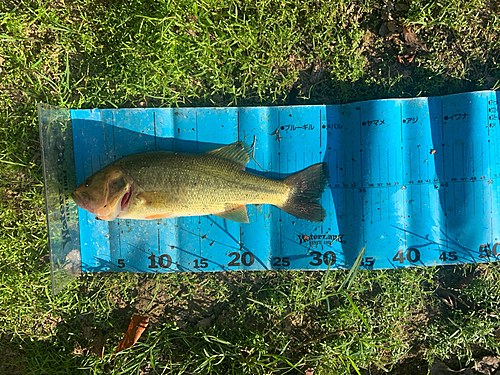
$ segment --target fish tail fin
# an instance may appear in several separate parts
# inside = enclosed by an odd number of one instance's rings
[[[291,187],[291,189],[289,197],[283,206],[279,206],[280,209],[298,218],[308,220],[314,222],[323,222],[326,216],[326,211],[319,202],[323,192],[327,184],[327,167],[326,163],[318,163],[298,172],[283,180],[284,183]]]

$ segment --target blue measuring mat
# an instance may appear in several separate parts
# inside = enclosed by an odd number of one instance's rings
[[[373,269],[494,261],[500,254],[498,202],[500,198],[498,185],[500,152],[498,108],[499,94],[493,91],[481,91],[442,97],[376,100],[342,105],[318,105],[262,107],[63,110],[45,106],[38,107],[43,147],[49,231],[54,269],[74,273],[75,263],[80,262],[82,272],[120,271],[125,272],[176,272],[280,269],[321,270],[351,267],[362,248],[366,246],[361,268]],[[320,201],[328,213],[325,221],[319,224],[298,219],[270,205],[247,206],[250,224],[239,224],[216,216],[186,217],[150,221],[118,219],[110,222],[96,220],[94,215],[77,207],[68,196],[73,189],[96,171],[126,155],[157,150],[202,153],[239,140],[254,144],[254,159],[247,166],[247,171],[279,180],[318,162],[327,162],[330,182]]]

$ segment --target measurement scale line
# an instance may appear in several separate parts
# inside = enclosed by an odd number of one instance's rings
[[[380,165],[381,157],[381,151],[379,146],[378,151],[378,161],[379,165],[378,172],[378,183],[381,183],[382,179],[381,172],[382,174],[382,169]]]
[[[353,188],[355,188],[362,189],[360,188],[369,189],[390,189],[394,187],[398,187],[400,190],[404,186],[407,190],[411,187],[424,186],[433,186],[437,183],[435,182],[428,182],[414,183],[410,184],[408,183],[404,185],[391,185],[385,185],[383,184],[380,186],[356,185],[358,184],[352,183],[350,186],[349,184],[344,182],[343,184],[338,184],[342,186],[335,187],[331,187],[333,190],[333,188],[338,189],[345,189],[349,190]],[[494,179],[498,179],[498,176],[497,178]]]
[[[196,150],[198,150],[199,146],[198,128],[198,110],[196,110],[195,113],[195,128],[196,146]]]
[[[485,114],[486,116],[486,124],[488,124],[487,129],[488,133],[488,137],[490,137],[490,124],[489,122],[490,118],[489,114],[491,109],[490,105],[490,101],[487,97],[487,110]],[[488,96],[489,98],[489,95]]]
[[[156,117],[156,113],[157,112],[153,111],[153,118],[154,134],[155,150],[156,152],[157,148],[157,134]]]
[[[119,235],[118,236],[119,253],[119,256],[121,259],[123,255],[122,254],[121,236]],[[120,221],[118,221],[117,223],[118,227],[120,225]]]
[[[443,141],[444,143],[445,137],[444,127],[443,114],[443,101],[441,97],[440,101],[441,113],[440,119],[441,117],[441,131]]]
[[[410,154],[409,161],[409,180],[407,180],[408,184],[410,181],[413,181],[412,170],[412,159]],[[411,154],[411,149],[410,152]]]
[[[319,110],[319,146],[321,150],[322,144],[322,118],[321,107]]]
[[[113,159],[116,159],[116,155],[115,153],[116,149],[115,136],[115,118],[114,111],[111,112],[112,116],[112,135],[113,135],[112,139],[113,153]],[[104,121],[103,124],[103,138],[105,141],[104,125]]]
[[[401,101],[400,106],[400,140],[402,144],[403,142],[403,104]]]
[[[281,118],[280,113],[281,115],[281,110],[278,109],[277,112],[277,118],[278,126],[276,131],[278,140],[278,149],[281,149],[281,143],[280,139],[281,139],[279,135],[279,131],[281,128]]]
[[[397,158],[398,153],[397,151],[397,147],[394,147],[394,157],[395,161],[394,166],[395,178],[395,182],[397,182],[399,181],[398,176],[398,166],[399,162]]]
[[[419,162],[422,160],[421,152],[422,152],[421,148],[422,147],[418,148],[418,162],[417,166],[418,164],[419,176],[420,181],[422,178],[421,164],[423,163]]]
[[[362,126],[361,128],[362,122],[361,105],[358,107],[359,117],[359,134],[360,142],[359,142],[361,146],[363,145],[362,134]]]
[[[240,252],[243,248],[242,233],[242,229],[240,224],[239,229],[239,242]],[[200,236],[200,243],[201,241],[201,234]]]
[[[493,216],[492,218],[490,214],[490,243],[494,243],[493,234]]]
[[[466,165],[466,157],[464,148],[464,144],[462,142],[461,146],[462,152],[462,178],[464,178],[466,177],[466,169],[465,171]],[[463,179],[463,181],[467,181],[464,179]]]
[[[390,161],[389,163],[390,157],[389,149],[386,149],[387,153],[387,174],[386,186],[388,186],[387,184],[390,183],[391,183],[390,172],[390,163],[391,165]]]
[[[402,145],[400,150],[401,152],[401,181],[403,186],[405,186],[405,176],[404,172],[405,166],[405,158],[403,146]]]
[[[160,234],[160,229],[157,229],[157,240],[158,254],[161,254],[161,249]]]
[[[355,183],[355,172],[353,167],[350,168],[351,174],[351,184]],[[354,158],[354,150],[351,150],[351,161],[350,165],[352,166],[352,161]],[[348,162],[347,159],[344,160],[345,164],[344,170],[346,170],[347,166],[349,162]],[[349,185],[348,183],[347,185]],[[347,175],[346,176],[347,178]]]
[[[489,207],[490,213],[490,217],[491,225],[490,223],[491,235],[491,242],[493,242],[493,218],[491,214],[492,214],[493,204],[493,196],[492,198],[493,192],[493,183],[490,184],[489,181],[492,177],[490,171],[490,175],[487,176],[487,180],[486,183],[488,184],[489,192],[489,196],[490,202]],[[491,144],[489,139],[488,141],[488,151],[489,165],[491,165]]]
[[[360,166],[362,172],[364,169],[364,163],[363,154],[360,149]],[[363,179],[361,179],[361,189],[363,189],[365,184]]]

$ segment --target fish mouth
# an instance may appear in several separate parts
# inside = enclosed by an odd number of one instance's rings
[[[72,198],[77,205],[78,206],[84,209],[88,210],[90,205],[89,201],[90,201],[89,195],[85,193],[81,193],[75,190],[71,195]]]

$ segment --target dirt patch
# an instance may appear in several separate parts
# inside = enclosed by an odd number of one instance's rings
[[[325,307],[325,301],[298,309],[292,305],[284,311],[273,311],[273,299],[288,293],[298,279],[295,272],[229,272],[158,275],[145,274],[129,275],[130,288],[123,294],[108,293],[116,307],[105,320],[90,313],[59,324],[59,335],[67,336],[68,331],[79,332],[73,344],[73,355],[82,356],[102,353],[103,345],[107,341],[106,350],[109,350],[110,339],[119,340],[127,328],[131,316],[135,313],[148,316],[151,320],[146,333],[159,332],[168,340],[175,341],[175,351],[155,357],[158,362],[167,361],[182,362],[191,347],[198,345],[201,335],[216,335],[218,339],[232,341],[259,331],[270,344],[277,332],[285,336],[288,341],[286,355],[292,362],[313,356],[326,344],[350,337],[356,337],[363,328],[361,323],[346,327],[326,327],[322,324],[346,304],[343,296],[329,298],[330,313]],[[392,366],[394,353],[388,348],[382,360],[384,368],[373,364],[366,370],[362,370],[361,374],[407,374],[411,375],[428,374],[433,364],[428,362],[429,344],[424,336],[425,328],[437,321],[445,321],[458,313],[484,312],[481,302],[470,297],[466,292],[467,286],[483,273],[483,266],[463,268],[450,266],[441,268],[433,275],[435,282],[429,281],[415,285],[424,289],[429,302],[422,308],[416,308],[404,317],[403,331],[399,337],[409,347],[409,351]],[[109,275],[100,274],[88,276],[90,284],[82,283],[80,292],[84,298],[92,298]],[[371,281],[371,287],[357,295],[358,300],[370,300],[384,292],[384,285]],[[318,284],[325,274],[321,272],[303,272],[300,277],[305,284]],[[472,358],[478,362],[484,357],[495,355],[482,347],[471,343],[470,347]],[[444,361],[445,365],[454,371],[472,369],[474,364],[467,366],[456,357]],[[445,292],[468,303],[468,309],[459,303],[448,304],[443,300]],[[149,364],[143,363],[141,374],[156,374]],[[251,357],[246,347],[241,347],[241,361]],[[374,328],[374,338],[378,333],[380,328]],[[95,278],[104,279],[99,282],[91,281]],[[476,374],[481,374],[478,369],[474,369]],[[114,322],[111,326],[107,321]]]
[[[20,349],[14,344],[8,336],[2,335],[0,338],[0,358],[2,359],[0,362],[0,374],[19,375],[25,374],[27,369],[26,368],[24,355]]]

